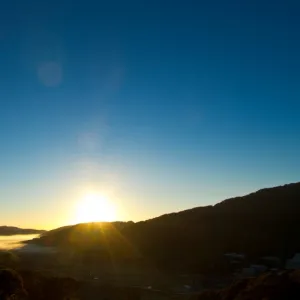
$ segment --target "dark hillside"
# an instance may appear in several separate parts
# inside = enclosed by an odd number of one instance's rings
[[[33,242],[62,247],[70,246],[83,249],[97,249],[97,253],[103,256],[113,255],[116,259],[120,258],[133,259],[141,257],[163,267],[183,269],[210,270],[222,257],[225,252],[242,252],[254,259],[264,255],[276,255],[282,258],[287,258],[300,250],[300,239],[296,238],[300,233],[300,182],[279,187],[264,189],[245,196],[229,199],[212,206],[199,207],[176,213],[165,215],[145,221],[136,223],[131,222],[125,223],[120,222],[99,224],[95,223],[74,225],[48,232],[43,237]]]

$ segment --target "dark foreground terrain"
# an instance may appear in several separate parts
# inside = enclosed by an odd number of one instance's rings
[[[275,274],[267,273],[255,278],[250,278],[241,280],[222,290],[209,290],[193,295],[183,295],[165,292],[156,293],[158,292],[145,291],[139,288],[114,286],[110,285],[93,284],[89,282],[80,281],[70,278],[65,278],[49,276],[37,272],[21,270],[17,271],[10,269],[0,269],[0,298],[4,300],[20,299],[45,300],[73,300],[71,299],[84,300],[113,300],[168,299],[200,300],[288,300],[300,299],[300,271],[286,271],[280,274]]]
[[[286,271],[279,274],[266,273],[256,278],[251,278],[240,280],[229,287],[222,290],[216,290],[206,291],[192,297],[195,300],[284,300],[282,299],[291,300],[300,299],[300,271]]]

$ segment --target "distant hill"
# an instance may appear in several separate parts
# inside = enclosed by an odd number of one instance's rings
[[[0,236],[8,236],[12,235],[27,234],[40,234],[46,232],[43,230],[27,229],[17,228],[19,227],[5,226],[0,226]]]
[[[265,255],[275,255],[281,258],[286,258],[291,256],[300,249],[300,182],[277,187],[264,189],[248,195],[225,200],[213,206],[199,207],[179,212],[165,215],[145,221],[136,223],[130,222],[100,223],[80,224],[57,229],[46,233],[40,238],[32,242],[71,249],[78,249],[87,254],[88,259],[93,260],[91,253],[95,253],[94,259],[126,259],[143,258],[163,267],[180,269],[199,270],[209,270],[217,267],[218,262],[226,252],[243,252],[252,260]]]

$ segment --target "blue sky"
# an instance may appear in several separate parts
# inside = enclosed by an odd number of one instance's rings
[[[2,224],[51,228],[72,222],[72,209],[85,193],[90,190],[105,194],[118,208],[118,219],[141,220],[168,212],[215,203],[228,197],[242,195],[264,187],[298,181],[300,165],[299,72],[300,63],[299,22],[299,4],[295,1],[135,1],[55,1],[43,2],[30,0],[6,3],[1,11],[0,49],[0,138],[0,215]]]

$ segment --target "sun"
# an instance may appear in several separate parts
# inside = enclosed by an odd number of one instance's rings
[[[77,207],[75,221],[76,223],[97,222],[109,222],[115,220],[116,216],[116,211],[114,206],[107,198],[103,196],[98,194],[90,193],[91,194],[86,194],[83,198],[79,203]]]

